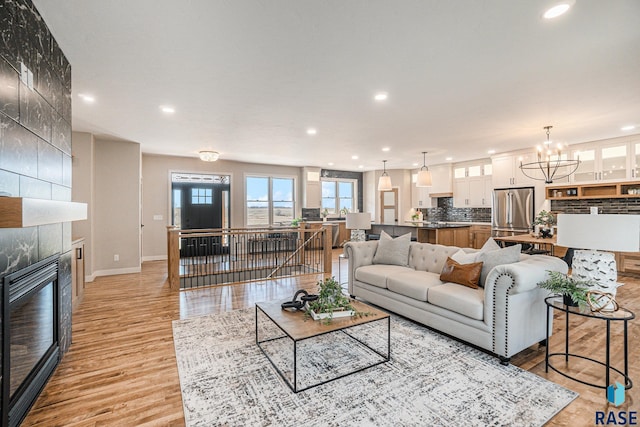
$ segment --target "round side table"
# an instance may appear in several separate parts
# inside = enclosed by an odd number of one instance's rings
[[[630,389],[633,384],[631,379],[628,374],[628,322],[635,318],[635,314],[629,310],[622,308],[614,312],[607,313],[593,312],[588,308],[582,309],[578,307],[567,306],[562,302],[561,297],[555,296],[551,296],[544,299],[547,306],[547,341],[545,361],[545,373],[550,368],[556,372],[568,378],[586,385],[604,389],[606,390],[610,383],[610,371],[612,370],[623,376],[625,389]],[[569,317],[573,315],[602,320],[606,322],[606,357],[605,362],[600,361],[588,356],[575,354],[569,351]],[[605,370],[605,380],[604,385],[596,384],[585,381],[570,375],[551,364],[550,358],[563,355],[566,363],[570,357],[579,358],[604,366]],[[552,309],[565,313],[565,352],[549,353],[549,316]],[[611,366],[610,359],[611,322],[623,322],[624,360],[624,371]]]

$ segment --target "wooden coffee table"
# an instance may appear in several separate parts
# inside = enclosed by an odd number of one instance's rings
[[[328,324],[323,321],[315,321],[305,316],[304,312],[282,310],[281,305],[282,301],[261,302],[256,304],[256,322],[255,327],[256,343],[276,370],[293,392],[297,393],[361,371],[386,362],[390,360],[390,315],[383,311],[353,299],[352,304],[357,312],[369,313],[367,316],[357,317],[335,318]],[[374,363],[369,363],[364,366],[359,366],[353,369],[309,385],[299,385],[298,373],[300,361],[299,347],[301,342],[322,336],[327,334],[342,334],[334,339],[349,339],[350,348],[354,354],[358,353],[372,359]],[[292,376],[292,380],[288,378],[284,371],[274,360],[273,355],[263,347],[268,343],[272,343],[279,340],[288,340],[292,341],[293,357]],[[386,349],[376,349],[362,337],[358,337],[358,326],[376,322],[386,321]],[[278,328],[271,328],[279,332],[274,336],[260,336],[262,331],[263,335],[275,335],[272,333],[266,334],[263,328],[259,327],[260,322],[264,322],[267,327],[269,322]],[[329,345],[334,340],[327,340],[325,346]]]

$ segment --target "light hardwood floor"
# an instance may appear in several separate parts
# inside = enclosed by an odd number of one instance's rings
[[[93,283],[88,283],[83,301],[73,315],[73,344],[24,422],[23,426],[184,426],[181,396],[172,336],[172,320],[222,312],[250,307],[259,301],[289,298],[297,288],[314,289],[318,277],[308,276],[303,280],[292,279],[236,285],[182,292],[171,292],[168,287],[165,262],[143,263],[142,273],[97,278]],[[544,372],[544,347],[532,347],[511,359],[514,364],[580,393],[580,397],[551,420],[547,425],[560,426],[595,425],[595,410],[640,410],[640,383],[627,391],[625,403],[619,408],[608,407],[604,391],[569,380],[558,374]],[[571,351],[604,359],[604,322],[575,317],[571,321]],[[620,304],[640,314],[640,278],[620,277],[619,281],[627,284],[618,290]],[[633,380],[640,381],[640,321],[633,320],[629,329],[630,355],[630,372]],[[592,369],[589,365],[571,360],[571,369],[588,379],[603,381],[603,369]],[[555,334],[551,340],[551,351],[563,350],[564,320],[556,318],[554,325]],[[622,345],[618,335],[622,328],[614,327],[613,361],[621,367]],[[333,271],[338,276],[338,259],[335,251]],[[342,274],[346,274],[346,263],[343,262]]]

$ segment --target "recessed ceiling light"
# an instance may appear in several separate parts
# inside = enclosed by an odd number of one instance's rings
[[[636,129],[634,125],[628,125],[626,126],[621,127],[622,132],[623,131],[628,131]]]
[[[545,11],[543,15],[544,19],[552,19],[558,17],[562,15],[568,11],[575,1],[571,0],[569,1],[563,1],[554,5]]]
[[[359,165],[358,167],[359,169],[363,169],[365,167],[363,165]]]
[[[329,162],[328,164],[329,166],[333,166],[335,164],[333,162]]]
[[[307,129],[306,133],[309,135],[315,135],[317,134],[317,130],[314,128],[311,128]]]
[[[492,149],[491,149],[486,153],[491,154],[495,154],[496,150]]]
[[[382,150],[384,152],[388,152],[390,151],[390,147],[383,147]]]
[[[446,161],[450,161],[454,159],[451,157],[446,157],[445,159]]]
[[[374,99],[377,101],[383,101],[387,99],[388,98],[388,94],[385,92],[381,92],[376,94],[375,93]]]
[[[415,162],[411,164],[413,165],[412,166],[416,167],[419,166],[419,163]]]
[[[175,113],[175,108],[171,106],[166,105],[164,106],[160,106],[161,111],[165,113],[170,114]]]
[[[95,102],[95,100],[94,96],[87,94],[79,94],[78,96],[83,99],[86,103],[91,103]]]
[[[356,155],[354,155],[350,157],[354,160],[357,160],[359,157]]]

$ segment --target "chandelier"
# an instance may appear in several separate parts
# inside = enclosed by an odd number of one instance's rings
[[[547,138],[543,146],[537,146],[537,161],[526,163],[521,162],[519,167],[524,175],[535,180],[544,180],[546,184],[552,184],[554,179],[562,179],[576,172],[580,163],[579,157],[575,159],[568,159],[567,154],[562,151],[563,147],[560,143],[553,147],[550,138],[550,130],[553,126],[545,126],[546,134]]]

